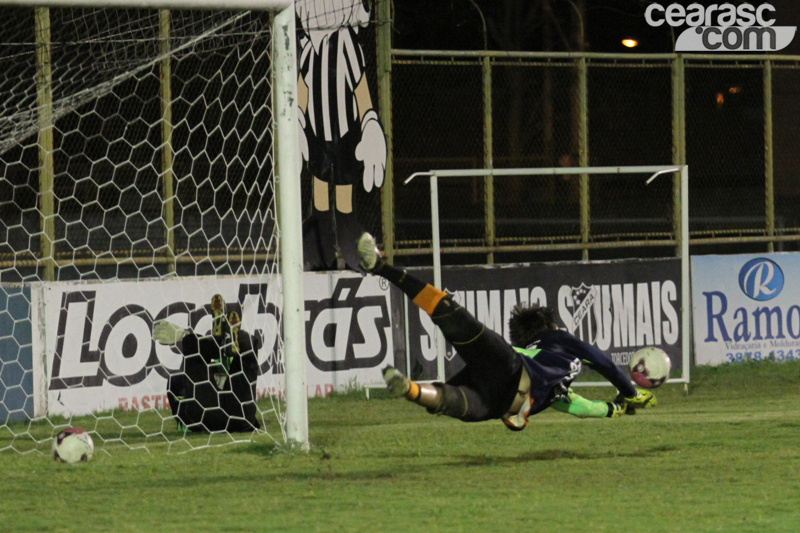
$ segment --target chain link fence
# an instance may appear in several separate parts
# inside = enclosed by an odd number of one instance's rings
[[[800,115],[800,61],[786,62],[773,61],[772,66],[772,106],[773,112],[771,145],[773,157],[775,217],[776,221],[776,235],[792,237],[800,226],[800,218],[797,207],[800,203],[800,180],[797,173],[800,168],[800,125],[794,118]],[[788,242],[776,244],[776,250],[780,245],[784,249],[797,249],[797,245]]]
[[[0,206],[0,281],[160,277],[173,271],[180,275],[232,274],[274,257],[276,251],[268,236],[275,234],[272,177],[272,82],[270,14],[249,12],[70,9],[47,9],[46,27],[39,27],[34,8],[8,8],[0,25],[6,38],[0,45]],[[359,224],[381,237],[381,191],[365,192],[360,179],[354,188]],[[359,29],[373,107],[379,110],[375,23]],[[301,178],[304,216],[312,214],[311,176],[306,170]],[[40,137],[48,128],[52,132],[49,144]],[[56,265],[49,274],[44,264]],[[45,49],[49,57],[38,57]]]
[[[716,56],[566,54],[392,51],[392,126],[395,184],[393,209],[396,255],[415,256],[430,253],[430,202],[425,180],[417,180],[404,187],[400,185],[411,173],[437,169],[657,165],[688,163],[690,170],[690,225],[692,246],[723,252],[798,248],[800,230],[793,206],[800,190],[795,174],[798,136],[793,112],[798,103],[798,59]],[[645,177],[602,176],[510,177],[440,180],[441,242],[452,262],[595,258],[675,254],[674,191],[677,185],[667,176],[641,188]]]
[[[697,251],[797,250],[800,228],[795,206],[800,198],[800,181],[794,176],[800,159],[800,128],[792,118],[800,104],[800,57],[562,54],[481,52],[391,51],[391,65],[382,65],[377,24],[362,28],[369,89],[377,110],[391,101],[391,117],[384,126],[392,151],[387,176],[392,179],[393,193],[383,196],[354,186],[360,224],[393,246],[390,254],[413,257],[431,254],[430,195],[424,179],[401,185],[411,173],[433,169],[451,169],[688,164],[690,168],[690,224],[692,244]],[[161,105],[155,13],[115,23],[128,38],[98,38],[90,44],[76,44],[68,32],[94,31],[87,16],[65,21],[53,10],[54,94],[82,94],[80,83],[98,86],[133,65],[151,64],[129,80],[117,80],[85,102],[63,98],[65,110],[54,109],[54,258],[62,264],[58,278],[82,277],[87,267],[100,277],[160,275],[164,264],[154,260],[121,270],[115,262],[163,256],[169,231],[162,214]],[[268,58],[255,58],[252,46],[265,46],[267,20],[256,16],[239,19],[225,33],[175,55],[172,68],[175,215],[174,248],[225,260],[220,235],[249,255],[268,253],[256,233],[269,230],[260,223],[260,162],[267,161],[271,119],[268,104],[247,112],[239,102],[269,94],[264,86],[246,80],[270,78]],[[672,254],[675,246],[674,185],[667,176],[642,190],[639,177],[592,176],[524,177],[442,179],[440,189],[443,245],[451,262],[508,261]],[[0,194],[0,258],[9,268],[3,279],[39,279],[41,227],[38,118],[18,111],[36,107],[34,18],[30,10],[9,10],[6,23],[20,33],[0,47],[5,100],[3,113]],[[174,13],[171,46],[179,49],[201,19],[188,13]],[[89,80],[59,76],[71,63],[89,60],[99,78]],[[305,175],[303,197],[307,214],[311,206],[310,180]],[[219,264],[203,260],[207,268],[185,273],[216,272]],[[188,129],[188,123],[207,123],[212,127]],[[242,148],[253,157],[229,157]],[[381,91],[390,79],[388,101]],[[660,246],[637,246],[644,240]]]
[[[0,116],[0,281],[129,278],[158,277],[173,269],[182,274],[231,273],[276,251],[268,236],[273,235],[272,134],[270,39],[270,14],[173,10],[166,19],[158,10],[52,9],[8,9],[0,26],[7,38],[0,48],[0,93],[4,95]],[[55,263],[54,273],[44,272],[46,262]]]

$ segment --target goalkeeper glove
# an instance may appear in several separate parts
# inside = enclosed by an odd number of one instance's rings
[[[162,320],[155,323],[153,329],[153,339],[163,345],[174,345],[180,340],[181,340],[188,330],[174,324],[166,320]]]

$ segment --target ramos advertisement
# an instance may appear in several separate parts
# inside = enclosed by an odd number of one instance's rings
[[[692,283],[693,317],[696,363],[712,365],[767,359],[779,361],[800,359],[800,287],[800,254],[775,253],[719,256],[715,255],[692,257]]]

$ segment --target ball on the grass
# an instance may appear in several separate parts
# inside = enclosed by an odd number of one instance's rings
[[[53,440],[52,449],[53,458],[57,461],[67,463],[88,462],[93,456],[94,447],[92,437],[81,429],[72,427],[60,431]]]
[[[631,357],[629,368],[631,377],[634,382],[641,387],[650,389],[658,387],[664,383],[669,377],[671,368],[671,362],[669,357],[662,349],[650,346],[637,350]]]

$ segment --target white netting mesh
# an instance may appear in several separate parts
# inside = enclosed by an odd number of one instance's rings
[[[272,131],[272,111],[269,13],[162,12],[150,10],[62,9],[41,10],[5,8],[0,25],[0,210],[0,450],[49,451],[50,440],[59,428],[73,424],[91,432],[97,447],[108,449],[115,443],[132,448],[162,444],[178,450],[251,438],[255,432],[195,434],[178,431],[167,401],[167,377],[180,372],[182,357],[177,347],[162,346],[151,339],[153,322],[165,319],[205,336],[211,330],[211,295],[221,294],[226,302],[225,315],[235,310],[243,328],[264,346],[258,351],[257,416],[263,434],[282,441],[283,409],[276,395],[282,388],[276,218]],[[47,153],[46,130],[52,125],[52,149]],[[52,189],[48,179],[49,155],[52,159]],[[53,208],[47,211],[51,188]]]

